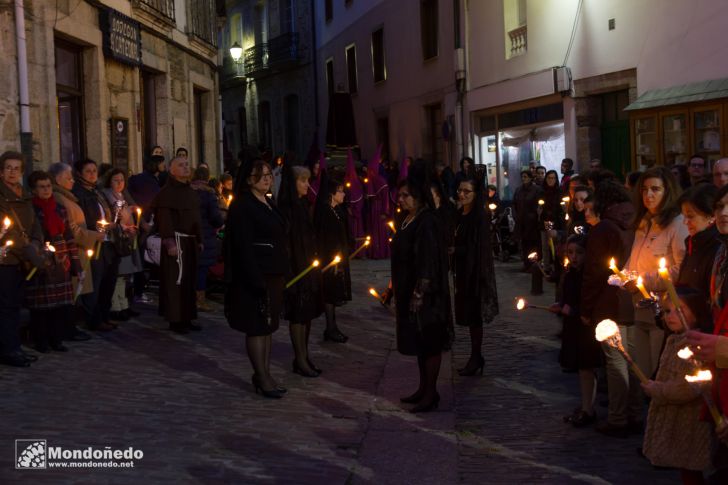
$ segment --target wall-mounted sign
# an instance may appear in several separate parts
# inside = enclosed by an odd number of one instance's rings
[[[128,158],[129,152],[129,136],[128,129],[129,123],[127,118],[110,118],[111,138],[112,164],[115,168],[119,168],[127,172],[129,168]]]
[[[103,39],[103,48],[105,56],[112,58],[120,62],[136,66],[141,65],[142,56],[141,41],[141,28],[138,22],[114,10],[108,8],[100,10],[99,17],[99,23]]]

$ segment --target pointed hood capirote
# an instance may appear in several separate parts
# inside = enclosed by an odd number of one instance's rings
[[[357,173],[356,168],[351,149],[349,147],[347,155],[347,160],[345,180],[347,189],[349,194],[349,203],[354,204],[360,202],[363,197],[363,187]]]

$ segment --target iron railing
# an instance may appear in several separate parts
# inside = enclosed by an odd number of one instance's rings
[[[175,9],[174,0],[134,0],[135,6],[142,5],[164,19],[174,22],[175,20]]]
[[[296,32],[291,32],[279,36],[272,39],[268,42],[258,44],[245,50],[244,55],[244,66],[246,76],[254,77],[264,73],[270,69],[278,69],[283,68],[287,65],[295,65],[300,60],[299,43],[299,34]]]
[[[216,13],[215,2],[208,0],[191,0],[189,4],[191,9],[188,13],[190,29],[189,33],[201,40],[212,46],[217,46]]]

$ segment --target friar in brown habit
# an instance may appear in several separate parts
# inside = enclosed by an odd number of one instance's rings
[[[167,182],[152,202],[155,224],[162,242],[160,260],[160,284],[159,313],[170,323],[170,329],[178,333],[186,333],[190,330],[201,330],[199,326],[191,322],[197,318],[196,297],[196,276],[198,257],[203,243],[198,198],[189,183],[191,172],[189,160],[180,157],[170,161]]]

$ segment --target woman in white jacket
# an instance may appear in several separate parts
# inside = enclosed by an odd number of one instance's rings
[[[665,291],[665,285],[658,275],[659,259],[665,257],[672,281],[677,279],[679,268],[685,254],[685,240],[688,235],[677,201],[680,195],[681,190],[670,170],[662,166],[649,169],[641,175],[636,187],[637,227],[630,257],[626,269],[638,272],[643,278],[648,291]],[[640,367],[647,376],[651,376],[657,367],[664,338],[664,332],[656,326],[653,308],[635,308],[635,322],[629,333],[630,346],[634,348],[634,357]],[[642,298],[639,293],[635,292],[633,298],[635,302]]]

